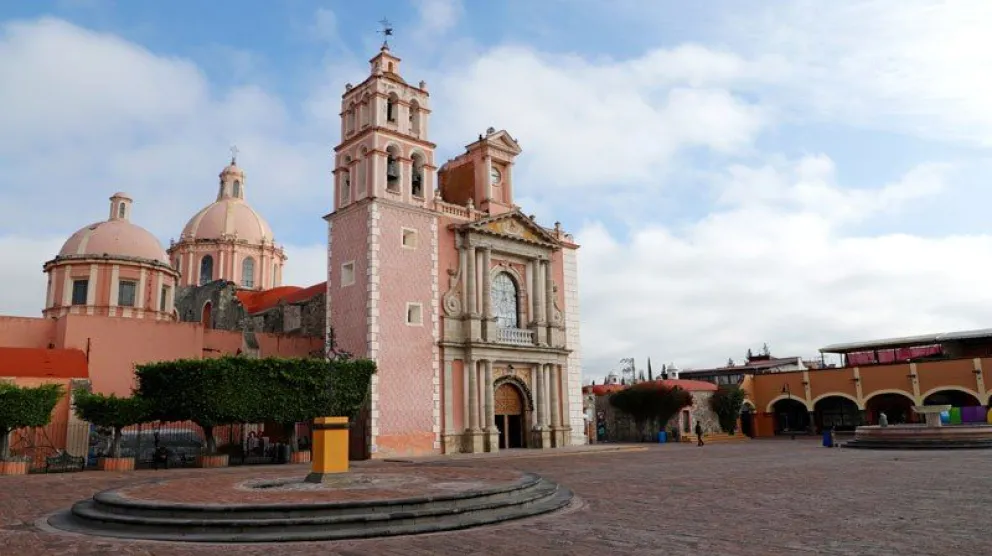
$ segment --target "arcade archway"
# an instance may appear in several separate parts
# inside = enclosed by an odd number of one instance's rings
[[[773,404],[772,411],[775,421],[775,434],[804,433],[808,431],[810,422],[809,417],[809,413],[805,404],[795,399],[780,399]]]
[[[973,394],[959,390],[944,389],[933,392],[926,396],[922,405],[950,405],[958,408],[979,406],[983,404]]]
[[[912,409],[916,402],[907,394],[890,392],[873,395],[865,401],[868,424],[878,425],[880,413],[885,413],[889,424],[909,423],[918,421]]]
[[[818,400],[814,406],[814,414],[816,429],[820,431],[831,428],[837,431],[853,431],[861,422],[861,414],[855,402],[847,397],[830,395]]]

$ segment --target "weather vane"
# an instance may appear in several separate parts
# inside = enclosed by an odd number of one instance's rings
[[[385,17],[379,22],[382,27],[382,29],[378,32],[384,36],[383,48],[388,48],[388,37],[393,36],[393,28],[391,23]]]
[[[231,160],[231,164],[235,164],[236,162],[236,158],[239,151],[239,150],[235,144],[230,147],[230,151],[232,156]]]

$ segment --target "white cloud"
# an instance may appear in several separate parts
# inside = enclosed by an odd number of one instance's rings
[[[456,25],[463,14],[464,9],[460,0],[415,0],[414,4],[417,11],[419,20],[416,25],[415,34],[421,40],[435,38],[448,31]]]
[[[544,182],[544,187],[584,187],[615,188],[620,184],[656,185],[663,167],[684,148],[703,147],[726,153],[745,151],[768,121],[762,108],[712,84],[728,79],[743,62],[732,56],[691,48],[652,52],[634,60],[592,62],[574,55],[543,55],[523,46],[506,46],[493,49],[475,61],[444,76],[433,104],[439,121],[433,127],[441,144],[464,144],[490,126],[506,129],[518,139],[527,154],[518,161],[527,178]]]
[[[851,124],[912,132],[927,137],[937,136],[974,142],[986,146],[992,144],[992,106],[986,93],[992,86],[992,34],[992,4],[984,0],[867,0],[828,2],[816,0],[767,4],[762,12],[736,16],[727,22],[726,37],[755,56],[772,56],[782,60],[779,83],[781,91],[776,100],[793,108],[798,118],[815,116],[827,121],[842,119]]]
[[[727,207],[681,230],[650,223],[622,242],[601,225],[593,224],[578,232],[582,283],[584,353],[590,375],[602,375],[622,357],[634,355],[698,366],[717,365],[767,341],[777,355],[813,356],[817,347],[836,341],[987,326],[986,306],[992,302],[992,292],[982,284],[992,269],[992,236],[925,239],[899,234],[862,238],[845,230],[852,212],[865,219],[895,208],[890,200],[922,199],[925,194],[942,190],[941,173],[934,167],[918,167],[896,183],[874,191],[849,192],[832,181],[832,161],[820,155],[780,167],[731,171],[724,188],[728,191],[753,183],[774,184],[774,196],[761,191],[756,198],[726,196]]]
[[[51,237],[45,238],[30,238],[14,236],[0,236],[0,250],[5,260],[0,274],[5,285],[0,291],[0,315],[11,315],[40,317],[45,304],[47,283],[42,270],[44,262],[54,257],[58,252],[66,238]]]

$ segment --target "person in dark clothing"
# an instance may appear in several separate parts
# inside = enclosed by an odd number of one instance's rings
[[[701,423],[697,422],[695,427],[695,431],[697,438],[698,443],[697,446],[704,446],[703,437],[703,431]]]

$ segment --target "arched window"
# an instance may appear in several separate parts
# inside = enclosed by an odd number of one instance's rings
[[[212,281],[213,267],[213,259],[211,255],[206,255],[201,258],[200,271],[199,284],[204,285]]]
[[[244,288],[251,288],[255,287],[254,280],[255,262],[253,258],[247,257],[242,262],[242,272],[241,283]]]
[[[119,204],[118,216],[122,219],[125,217],[126,211],[126,206],[123,202]]]
[[[341,192],[340,201],[341,205],[347,204],[350,200],[351,195],[350,178],[352,159],[350,156],[346,156],[344,160],[344,165],[341,171]]]
[[[398,102],[398,98],[395,93],[391,93],[387,99],[386,110],[386,118],[388,122],[397,122]]]
[[[395,191],[399,191],[400,174],[398,158],[399,153],[397,147],[393,145],[387,148],[387,169],[386,173],[387,189]]]
[[[494,314],[499,328],[519,328],[518,300],[519,294],[515,280],[507,272],[499,272],[491,282],[491,298]]]
[[[241,186],[240,181],[236,180],[233,183],[233,197],[238,198],[240,198],[241,192]]]
[[[424,194],[423,189],[424,191],[424,157],[419,153],[413,153],[412,158],[411,195],[418,197],[422,197]]]
[[[356,131],[356,109],[353,102],[349,103],[347,116],[348,120],[347,131],[349,133]]]
[[[420,132],[420,109],[419,104],[415,99],[410,102],[409,113],[410,133],[415,136],[419,136]]]

